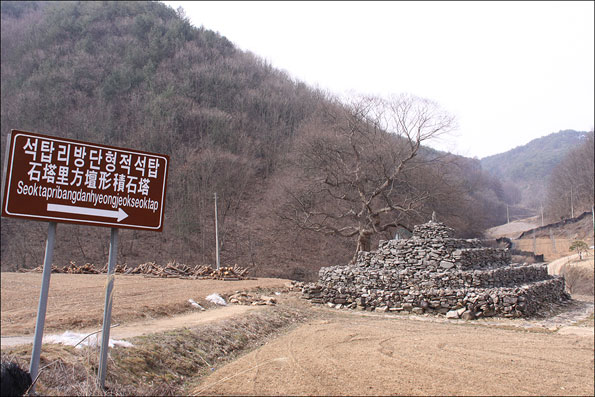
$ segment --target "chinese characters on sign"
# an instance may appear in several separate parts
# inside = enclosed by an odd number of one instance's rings
[[[161,231],[163,226],[163,215],[169,158],[163,155],[107,146],[13,130],[10,138],[2,215],[39,220]]]

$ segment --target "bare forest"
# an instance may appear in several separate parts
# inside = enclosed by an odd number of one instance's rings
[[[249,52],[241,51],[224,37],[208,29],[193,27],[182,13],[155,2],[2,2],[1,91],[1,152],[4,157],[6,140],[11,128],[166,154],[171,158],[163,233],[122,230],[118,261],[133,266],[150,261],[209,265],[215,262],[214,193],[220,198],[218,215],[223,264],[249,266],[253,275],[303,279],[313,278],[320,266],[349,263],[356,251],[372,249],[379,239],[393,236],[398,228],[411,229],[414,224],[429,220],[432,213],[466,237],[479,236],[484,229],[506,221],[506,187],[481,169],[480,161],[435,151],[424,145],[428,140],[456,128],[456,121],[428,99],[400,95],[389,98],[354,98],[346,102],[303,84]],[[37,267],[41,264],[47,224],[2,218],[2,270]],[[59,225],[54,260],[57,265],[88,262],[103,266],[107,259],[109,229]],[[580,189],[593,189],[592,171],[590,184],[573,185],[577,195]],[[562,179],[576,171],[560,171]],[[586,206],[577,196],[576,206]]]
[[[564,219],[573,218],[586,211],[591,211],[594,202],[595,188],[594,176],[595,150],[595,144],[593,130],[585,138],[583,143],[569,152],[555,168],[549,178],[546,206],[546,212],[549,216],[550,221],[555,222]]]

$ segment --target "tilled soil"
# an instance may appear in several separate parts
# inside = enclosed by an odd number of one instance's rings
[[[532,332],[483,327],[467,323],[458,324],[422,321],[400,317],[393,318],[362,316],[352,312],[325,320],[311,322],[220,369],[202,381],[192,392],[199,395],[593,395],[594,349],[593,338],[554,333]]]
[[[289,280],[260,278],[255,280],[231,281],[209,280],[191,280],[175,278],[148,278],[137,275],[116,275],[114,283],[114,297],[112,309],[112,323],[126,323],[137,320],[157,318],[194,311],[187,299],[192,299],[205,306],[209,306],[204,298],[211,293],[231,294],[238,290],[258,288],[282,288]],[[45,329],[45,333],[101,326],[103,315],[107,276],[103,274],[51,274]],[[1,336],[34,334],[42,273],[23,273],[3,272],[1,276]]]

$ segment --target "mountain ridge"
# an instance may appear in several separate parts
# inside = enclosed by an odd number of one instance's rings
[[[520,190],[521,197],[518,203],[535,210],[542,204],[546,191],[548,178],[554,168],[570,150],[578,146],[586,135],[588,131],[578,131],[569,129],[551,133],[532,140],[526,144],[518,146],[505,152],[485,157],[480,160],[482,168],[494,176],[501,179],[504,184],[511,184]]]

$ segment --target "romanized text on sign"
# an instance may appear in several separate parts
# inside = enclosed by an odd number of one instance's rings
[[[164,155],[95,144],[33,133],[13,130],[9,140],[2,215],[36,220],[161,231],[163,226],[164,207],[169,157]]]

